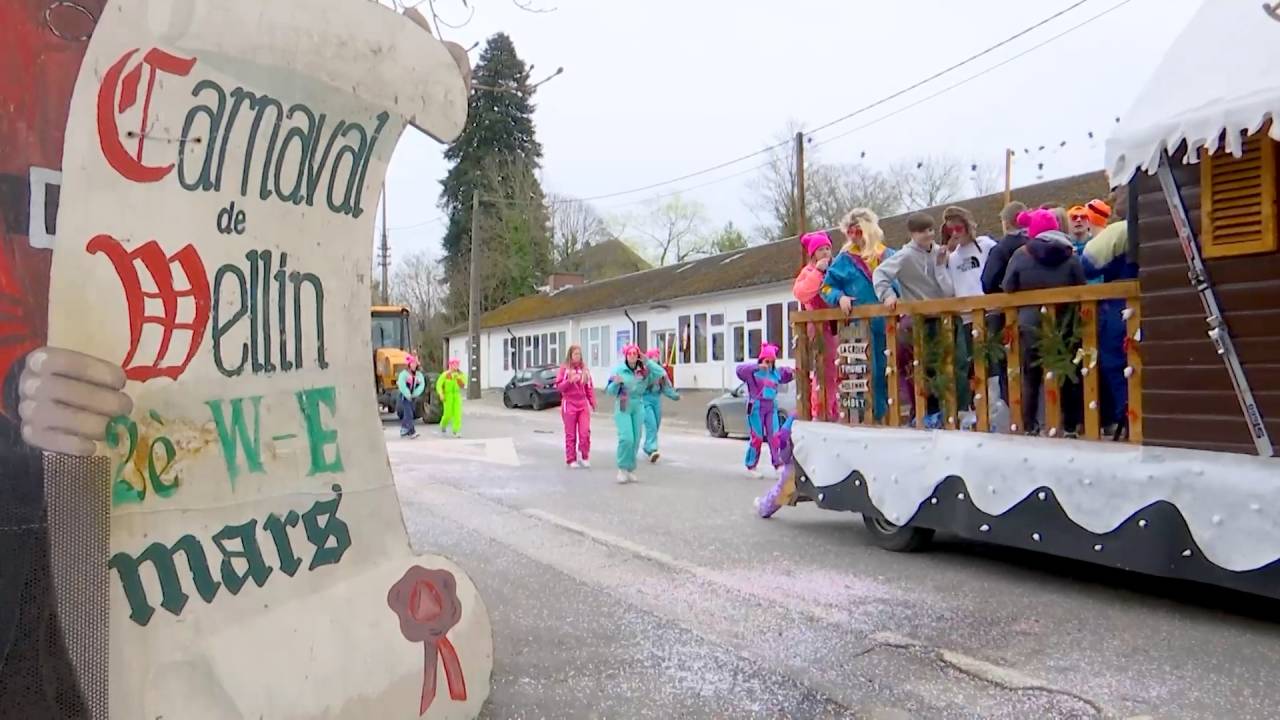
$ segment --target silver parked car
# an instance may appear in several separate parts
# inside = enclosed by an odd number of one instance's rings
[[[749,436],[746,413],[747,397],[746,384],[742,383],[737,388],[714,399],[708,403],[705,417],[707,430],[712,436],[722,438],[732,435],[739,436]],[[785,422],[788,416],[794,414],[796,406],[796,397],[794,383],[782,387],[777,397],[778,409],[781,421]]]

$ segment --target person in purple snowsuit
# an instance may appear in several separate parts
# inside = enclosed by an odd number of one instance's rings
[[[789,368],[777,366],[778,347],[766,343],[760,350],[758,362],[741,364],[737,368],[737,377],[747,385],[748,399],[747,416],[750,439],[745,459],[746,468],[753,477],[760,477],[757,466],[761,458],[762,445],[767,442],[770,449],[772,465],[776,470],[783,462],[778,444],[778,433],[781,424],[777,407],[777,395],[780,387],[793,381],[793,371]]]

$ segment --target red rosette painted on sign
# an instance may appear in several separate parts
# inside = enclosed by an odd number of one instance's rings
[[[457,594],[457,581],[450,571],[413,566],[389,590],[387,598],[388,605],[398,618],[402,635],[411,642],[424,644],[424,671],[419,715],[425,715],[436,695],[438,664],[443,663],[450,699],[464,702],[467,698],[465,680],[456,650],[447,637],[448,632],[460,621],[462,610]]]

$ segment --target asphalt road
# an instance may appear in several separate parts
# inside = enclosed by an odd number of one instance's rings
[[[387,426],[388,447],[414,546],[451,557],[470,573],[490,608],[496,643],[494,686],[486,718],[875,718],[1274,718],[1280,715],[1280,603],[1020,552],[941,538],[927,553],[890,554],[871,545],[858,517],[800,505],[765,521],[756,517],[750,504],[772,481],[748,479],[741,467],[744,442],[712,439],[690,423],[664,430],[662,462],[640,467],[637,485],[614,485],[614,436],[608,414],[596,414],[593,469],[565,469],[558,411],[506,411],[486,401],[468,406],[463,440],[442,439],[429,427],[417,441],[402,440]]]

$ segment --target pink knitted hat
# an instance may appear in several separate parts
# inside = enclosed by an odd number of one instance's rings
[[[660,350],[657,348],[650,348],[646,353],[647,357],[653,359],[658,359],[660,356]]]
[[[801,237],[800,241],[805,251],[807,257],[812,257],[820,248],[824,247],[831,248],[831,242],[826,232],[810,232]]]
[[[455,370],[460,367],[460,360],[457,358],[451,358],[449,361],[448,366],[450,369]]]
[[[759,361],[773,360],[776,361],[778,354],[778,348],[771,344],[764,344],[761,348],[759,355]]]
[[[1047,231],[1055,231],[1060,229],[1057,218],[1053,212],[1048,210],[1037,209],[1021,212],[1016,219],[1019,226],[1026,229],[1029,237],[1034,238]]]
[[[633,352],[638,355],[641,355],[641,352],[637,344],[629,344],[624,346],[622,350],[622,354],[624,358],[629,355]]]
[[[411,354],[406,356],[406,364],[412,366],[417,365],[418,363],[417,357]]]

